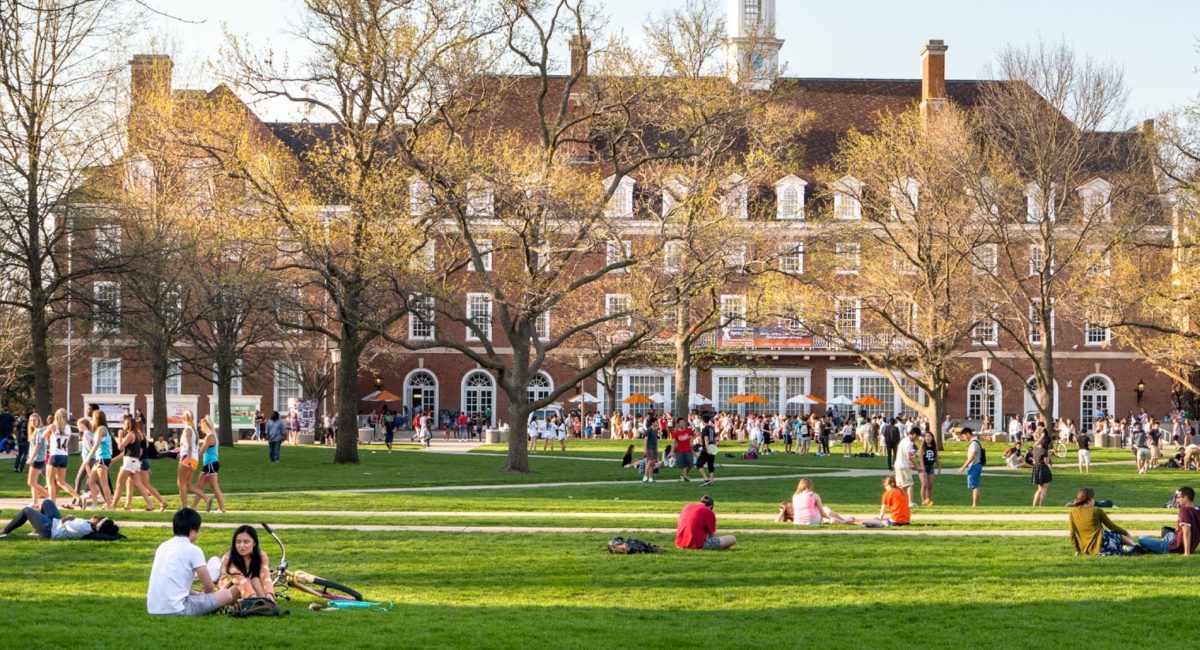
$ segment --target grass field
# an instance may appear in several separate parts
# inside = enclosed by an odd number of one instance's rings
[[[914,510],[913,536],[894,533],[794,535],[792,527],[767,521],[801,476],[812,476],[826,503],[844,513],[872,513],[878,510],[882,459],[771,455],[754,462],[722,457],[718,483],[710,488],[674,480],[678,473],[664,469],[657,484],[645,485],[616,462],[627,442],[572,443],[567,453],[534,454],[532,475],[501,473],[501,448],[482,448],[471,454],[363,451],[360,466],[334,466],[328,448],[284,448],[282,464],[267,464],[264,446],[222,450],[222,481],[232,513],[207,515],[199,544],[209,556],[228,549],[230,530],[217,526],[269,521],[280,525],[292,566],[348,584],[372,599],[395,602],[393,612],[310,612],[305,597],[287,604],[288,618],[243,621],[218,616],[185,621],[145,615],[145,587],[155,546],[169,536],[169,513],[116,513],[130,539],[119,543],[45,542],[18,534],[0,541],[0,573],[8,624],[0,626],[0,647],[49,648],[80,637],[97,647],[143,648],[169,646],[311,647],[314,643],[354,647],[606,648],[611,647],[984,647],[1143,645],[1184,648],[1175,611],[1200,597],[1195,559],[1178,557],[1074,558],[1067,538],[1064,503],[1084,484],[1121,506],[1110,515],[1162,515],[1126,524],[1133,530],[1154,530],[1174,519],[1162,506],[1175,488],[1200,476],[1170,469],[1137,476],[1122,451],[1096,450],[1093,474],[1080,476],[1071,463],[1057,468],[1046,508],[1031,509],[1028,472],[988,469],[982,508],[970,510],[964,477],[952,474],[963,457],[962,445],[948,446],[935,488],[935,508]],[[720,528],[741,530],[737,547],[723,554],[674,550],[670,530],[681,506],[705,493],[715,496]],[[312,530],[288,525],[505,526],[506,532]],[[653,556],[610,556],[603,547],[611,533],[596,528],[619,530],[668,548]],[[0,497],[28,497],[23,476],[0,469]],[[155,463],[155,484],[169,496],[176,464],[166,459]],[[1062,535],[1013,538],[1004,531],[1048,531]],[[1006,517],[953,520],[965,513]],[[564,532],[532,532],[533,528],[560,527]],[[989,447],[989,458],[1000,458],[1000,445]]]

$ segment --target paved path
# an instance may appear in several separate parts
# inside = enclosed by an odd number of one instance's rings
[[[640,534],[673,535],[675,528],[586,527],[582,528],[543,526],[522,527],[502,526],[431,526],[409,525],[371,525],[367,524],[347,525],[317,524],[272,524],[273,528],[279,530],[321,530],[398,533],[403,532],[434,533],[501,534],[563,533],[572,534]],[[852,526],[842,527],[823,526],[788,529],[754,529],[722,528],[719,532],[723,534],[744,535],[888,535],[951,537],[1067,537],[1064,530],[959,530],[898,527],[883,529],[866,529]],[[168,528],[170,522],[125,522],[121,527],[140,528]],[[239,525],[230,523],[206,523],[204,528],[233,529]],[[1131,534],[1149,534],[1157,531],[1131,531]]]

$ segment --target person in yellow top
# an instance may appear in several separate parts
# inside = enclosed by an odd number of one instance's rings
[[[1096,506],[1094,490],[1089,487],[1083,487],[1078,490],[1076,498],[1071,504],[1069,519],[1071,541],[1075,548],[1075,555],[1120,555],[1123,551],[1123,546],[1132,546],[1136,543],[1126,530],[1112,522],[1104,511]]]

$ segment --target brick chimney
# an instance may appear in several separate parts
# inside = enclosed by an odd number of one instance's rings
[[[588,56],[591,46],[591,41],[585,36],[581,34],[576,34],[571,38],[569,43],[570,51],[570,75],[588,76]]]
[[[931,39],[920,49],[920,55],[922,59],[922,91],[920,107],[922,114],[926,114],[930,107],[936,108],[946,102],[945,83],[945,54],[948,48],[943,40]]]
[[[138,137],[144,132],[153,112],[169,108],[169,102],[172,86],[173,62],[170,56],[158,54],[138,54],[129,61],[130,69],[130,94],[129,133],[131,146],[136,146]]]

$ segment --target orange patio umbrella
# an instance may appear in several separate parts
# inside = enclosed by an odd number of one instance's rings
[[[765,404],[769,403],[769,399],[757,394],[738,394],[729,399],[729,403],[736,404]]]
[[[870,395],[864,395],[853,401],[855,405],[875,407],[883,406],[883,403],[877,397]]]
[[[822,404],[825,403],[825,400],[814,394],[808,394],[804,396],[818,404]]]
[[[635,393],[622,400],[623,403],[628,404],[650,404],[654,403],[654,400],[648,396],[640,393]]]
[[[362,399],[363,401],[376,402],[399,402],[403,400],[400,397],[384,389],[380,389],[369,394]]]

